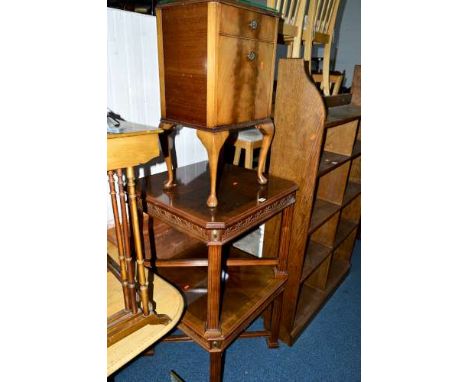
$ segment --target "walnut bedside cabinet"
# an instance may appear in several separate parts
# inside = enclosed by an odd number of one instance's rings
[[[219,153],[230,132],[255,126],[263,135],[257,177],[260,185],[267,182],[262,170],[275,128],[271,118],[271,105],[275,63],[278,16],[275,10],[241,1],[231,0],[164,0],[158,3],[156,11],[158,39],[158,51],[161,103],[161,120],[160,127],[165,132],[159,136],[168,171],[168,179],[165,183],[165,189],[175,186],[168,139],[171,129],[178,124],[197,129],[197,135],[208,152],[210,170],[210,191],[207,203],[209,207],[217,207],[216,184]]]

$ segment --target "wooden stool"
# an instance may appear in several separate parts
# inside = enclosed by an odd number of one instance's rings
[[[244,167],[248,169],[253,169],[253,153],[256,148],[261,148],[263,139],[263,135],[256,129],[247,129],[239,132],[237,140],[234,144],[235,148],[235,154],[233,164],[238,165],[240,160],[241,150],[244,149],[245,153]],[[263,173],[265,170],[265,164],[264,162],[262,171]]]

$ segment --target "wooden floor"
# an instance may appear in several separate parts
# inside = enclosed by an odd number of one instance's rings
[[[167,325],[148,325],[133,333],[107,348],[107,374],[108,376],[131,360],[149,347],[175,327],[180,319],[184,308],[184,302],[182,296],[177,289],[156,275],[154,275],[154,279],[150,288],[153,288],[153,297],[156,302],[158,314],[165,314],[171,318],[172,322]],[[123,309],[123,298],[121,285],[114,275],[107,271],[107,312],[108,316]],[[116,246],[108,242],[108,252],[114,259],[116,254]]]

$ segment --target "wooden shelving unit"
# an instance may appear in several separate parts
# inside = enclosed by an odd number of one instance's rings
[[[360,102],[360,70],[354,74],[356,80],[353,84],[353,95],[322,98],[304,69],[304,62],[299,59],[280,60],[276,101],[275,122],[276,130],[271,153],[270,174],[292,180],[299,185],[291,230],[288,270],[289,278],[285,289],[280,334],[281,340],[291,345],[348,273],[350,266],[350,259],[360,222]],[[266,225],[264,251],[275,253],[278,249],[276,234],[280,220],[274,219]]]

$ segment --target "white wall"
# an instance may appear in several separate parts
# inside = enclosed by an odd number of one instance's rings
[[[335,70],[341,71],[345,71],[345,79],[344,86],[350,87],[352,83],[352,78],[354,70],[354,66],[361,63],[361,0],[341,0],[340,11],[337,17],[336,26],[335,45],[336,51]]]
[[[160,108],[159,75],[157,53],[157,37],[156,18],[153,16],[107,8],[107,17],[108,43],[107,62],[108,84],[107,89],[108,107],[128,121],[150,125],[157,126],[161,117]],[[177,165],[182,166],[208,159],[206,152],[196,135],[196,130],[189,128],[178,129],[175,139],[175,146]],[[165,165],[161,157],[145,167],[146,173],[152,174],[166,171]],[[111,205],[109,201],[108,210],[108,225],[113,222]],[[143,167],[138,174],[143,177]]]

